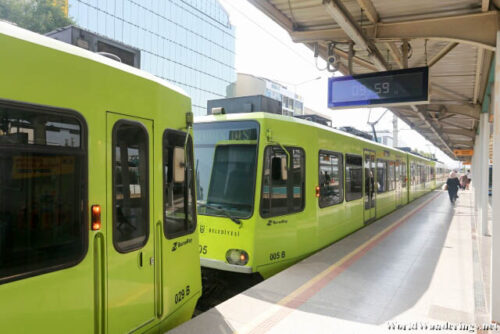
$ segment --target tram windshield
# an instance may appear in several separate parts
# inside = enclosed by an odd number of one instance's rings
[[[202,215],[225,216],[233,218],[248,218],[252,214],[254,202],[254,195],[257,157],[258,135],[259,128],[257,123],[253,121],[235,121],[233,122],[200,123],[194,124],[194,138],[195,164],[197,184],[198,213]]]

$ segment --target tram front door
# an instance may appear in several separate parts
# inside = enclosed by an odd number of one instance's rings
[[[375,220],[376,214],[376,195],[374,179],[375,171],[375,153],[371,151],[365,151],[364,156],[364,216],[364,220],[365,224]]]
[[[396,203],[396,207],[398,207],[402,205],[402,194],[401,173],[401,163],[398,159],[395,163],[395,173],[394,177],[395,185]]]

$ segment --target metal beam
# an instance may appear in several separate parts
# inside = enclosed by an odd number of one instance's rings
[[[448,150],[452,157],[454,156],[453,149],[449,146],[447,142],[443,137],[442,133],[440,133],[441,129],[436,129],[436,128],[432,122],[432,121],[426,112],[419,109],[418,106],[412,105],[411,107],[418,115],[426,124],[431,130],[434,134],[441,142],[446,149]]]
[[[402,53],[403,68],[408,68],[409,47],[409,45],[408,40],[404,39],[403,38]]]
[[[373,71],[377,71],[378,70],[377,66],[361,58],[354,56],[352,59],[353,63],[354,63],[365,68]],[[345,51],[337,48],[334,49],[335,53],[341,57],[345,59],[348,59],[348,52]]]
[[[493,56],[494,56],[493,52],[486,50],[484,52],[483,64],[481,72],[480,80],[479,81],[478,97],[477,104],[481,103],[482,104],[484,96],[488,82],[488,76],[490,69],[490,67],[495,63],[492,63]]]
[[[483,68],[484,54],[484,50],[480,48],[478,48],[477,52],[477,56],[475,74],[474,88],[473,95],[473,99],[472,101],[475,105],[478,101],[480,84],[481,82],[481,73]]]
[[[450,113],[462,116],[476,120],[480,119],[479,118],[480,110],[480,106],[478,105],[447,105],[447,113]],[[431,107],[434,105],[427,105],[427,107]]]
[[[378,14],[371,0],[357,0],[357,2],[360,7],[364,12],[369,21],[374,24],[377,24],[380,19]],[[395,43],[393,42],[386,42],[386,47],[389,49],[391,56],[400,68],[406,68],[402,61],[401,55]]]
[[[452,113],[447,113],[443,115],[439,117],[438,116],[438,121],[440,121],[440,122],[445,119],[450,118],[456,115]]]
[[[365,35],[371,40],[380,41],[410,39],[429,39],[440,40],[463,43],[495,51],[496,41],[496,32],[498,29],[498,19],[499,15],[497,11],[490,11],[483,13],[408,21],[403,22],[385,23],[381,22],[365,26],[363,28]],[[330,29],[323,29],[291,32],[292,39],[296,42],[339,41],[350,41],[350,36],[341,28],[332,28]]]
[[[471,130],[455,129],[446,128],[442,128],[442,130],[445,134],[458,135],[467,137],[474,138],[476,134],[475,132]]]
[[[379,51],[360,29],[352,16],[340,0],[324,0],[323,5],[328,14],[329,14],[356,45],[363,49],[368,51],[373,62],[379,70],[387,70],[388,66]]]
[[[485,12],[489,10],[489,8],[490,0],[482,0],[482,6],[481,8],[482,12]]]
[[[353,63],[363,67],[372,71],[377,71],[377,67],[373,64],[361,58],[357,57],[353,57],[352,59]],[[318,43],[320,50],[320,55],[326,62],[327,54],[327,47],[321,43]],[[339,56],[347,60],[348,58],[348,52],[345,51],[337,48],[335,48],[334,52]],[[310,47],[312,49],[314,48],[312,44],[308,43],[306,45]]]
[[[450,42],[444,47],[434,56],[429,60],[428,65],[430,68],[445,56],[451,51],[459,44],[455,42]]]
[[[405,65],[403,61],[402,56],[398,48],[394,42],[386,42],[385,44],[389,51],[392,57],[398,65],[401,68],[405,68]]]
[[[440,95],[447,96],[453,99],[463,100],[467,100],[470,98],[466,96],[456,92],[450,89],[440,85],[435,82],[432,82],[431,87],[431,96],[433,92],[438,92]]]
[[[456,124],[456,122],[452,123],[449,122],[444,120],[441,120],[441,123],[445,125],[451,126],[459,129],[467,130],[471,130],[471,127],[467,127],[460,125]]]
[[[430,104],[449,105],[468,105],[472,107],[473,106],[471,100],[461,100],[445,99],[441,99],[431,98],[430,100]]]
[[[364,12],[368,19],[373,23],[377,23],[379,20],[379,16],[373,4],[370,0],[357,0],[357,2],[360,7]]]
[[[268,16],[274,18],[274,21],[280,25],[283,28],[289,32],[289,33],[293,31],[294,27],[294,23],[285,15],[279,10],[266,0],[247,0],[251,3],[257,8]]]
[[[471,139],[472,140],[455,140],[453,141],[454,145],[459,145],[468,146],[472,147],[474,143],[475,142]]]
[[[453,104],[449,105],[446,105],[446,111],[443,115],[453,114],[467,117],[475,120],[479,119],[479,115],[482,108],[478,105],[464,104]],[[425,108],[429,111],[437,111],[436,108],[442,109],[443,105],[441,104],[436,104],[432,103],[421,107],[421,108]],[[407,107],[397,107],[394,109],[404,111],[409,111]],[[412,108],[413,112],[416,111]],[[437,110],[440,111],[442,110]]]
[[[481,75],[483,68],[484,55],[484,51],[482,48],[478,48],[477,53],[476,67],[475,76],[473,96],[473,99],[472,101],[475,105],[478,101],[481,79]],[[490,0],[482,0],[482,4],[481,9],[482,12],[487,12],[489,9],[490,4]]]

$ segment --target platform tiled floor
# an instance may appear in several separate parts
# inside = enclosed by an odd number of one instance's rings
[[[476,324],[482,320],[486,309],[478,244],[474,229],[474,219],[471,192],[463,192],[455,205],[450,204],[447,194],[441,191],[435,191],[368,226],[288,269],[173,330],[172,333],[352,333],[400,332],[389,328],[393,325],[404,325],[419,329],[412,332],[431,332],[431,326]],[[469,331],[439,330],[438,333],[453,333]]]

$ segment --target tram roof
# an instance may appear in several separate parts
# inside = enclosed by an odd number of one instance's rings
[[[408,67],[430,66],[430,103],[425,105],[414,105],[389,107],[396,115],[451,157],[456,159],[453,149],[469,149],[473,148],[483,102],[486,94],[490,69],[496,44],[496,33],[499,28],[499,17],[496,5],[500,5],[500,0],[344,0],[248,0],[286,30],[294,42],[302,43],[311,48],[318,42],[320,58],[326,59],[329,43],[335,43],[335,52],[340,59],[339,70],[344,74],[348,74],[348,56],[349,44],[353,41],[355,54],[352,60],[352,74],[359,74]],[[403,41],[408,41],[410,49],[408,58],[403,60],[402,49]]]
[[[151,81],[183,95],[188,96],[186,92],[181,88],[174,85],[145,71],[136,68],[84,49],[31,31],[21,28],[7,22],[0,20],[0,34],[12,37],[21,40],[56,50],[100,63],[145,79]]]
[[[217,115],[195,116],[194,123],[201,123],[219,121],[232,121],[257,120],[272,119],[285,122],[296,123],[316,128],[361,141],[373,146],[378,146],[383,149],[410,155],[417,158],[428,161],[435,161],[415,154],[411,152],[404,151],[387,145],[369,140],[328,126],[307,120],[293,117],[265,112],[253,112],[251,113],[236,113]]]

